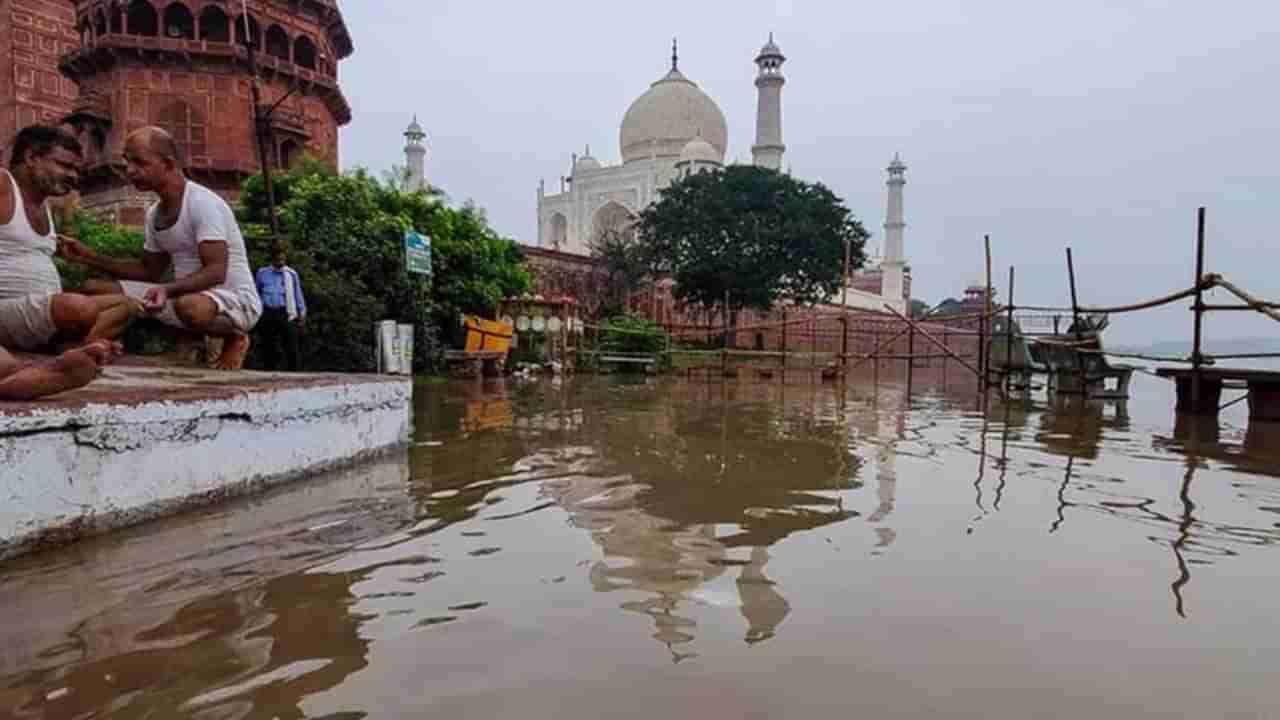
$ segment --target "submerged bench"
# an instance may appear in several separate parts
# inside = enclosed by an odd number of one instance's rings
[[[1280,372],[1248,369],[1210,368],[1193,369],[1177,368],[1159,368],[1156,375],[1174,380],[1176,384],[1176,411],[1189,414],[1212,416],[1217,414],[1221,406],[1221,394],[1224,389],[1238,389],[1248,391],[1249,420],[1280,421]],[[1195,398],[1194,383],[1197,373],[1200,379],[1199,397]]]
[[[657,366],[657,361],[656,357],[649,355],[639,355],[613,353],[609,354],[602,354],[597,359],[598,363],[602,364],[637,365],[643,365],[646,372],[656,372]]]

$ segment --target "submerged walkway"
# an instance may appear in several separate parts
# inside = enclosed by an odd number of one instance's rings
[[[136,360],[107,368],[103,376],[87,387],[41,401],[0,404],[0,559],[209,503],[370,456],[409,440],[412,385],[408,379],[372,375],[235,373],[148,365]]]

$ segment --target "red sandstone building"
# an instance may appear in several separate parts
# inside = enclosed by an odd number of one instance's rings
[[[81,206],[118,222],[140,225],[147,200],[130,189],[121,172],[124,138],[134,129],[148,125],[163,126],[176,137],[191,178],[233,199],[243,179],[261,167],[254,138],[242,0],[0,0],[0,62],[14,67],[0,77],[0,153],[7,163],[9,146],[16,129],[34,122],[68,122],[76,128],[86,149]],[[248,34],[257,50],[263,106],[272,107],[273,140],[269,162],[286,167],[304,152],[338,165],[338,128],[351,120],[351,110],[337,82],[337,64],[354,52],[351,39],[335,0],[249,0]]]

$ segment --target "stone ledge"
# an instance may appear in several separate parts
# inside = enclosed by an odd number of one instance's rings
[[[408,379],[369,375],[232,373],[133,364],[113,367],[89,387],[40,402],[0,404],[0,559],[251,493],[336,466],[357,462],[404,444],[409,440],[412,385]]]

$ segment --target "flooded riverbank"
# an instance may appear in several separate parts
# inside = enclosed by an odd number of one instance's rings
[[[419,387],[415,445],[405,454],[240,502],[4,565],[0,578],[0,717],[342,717],[738,717],[917,716],[1268,717],[1280,703],[1271,675],[1280,661],[1280,601],[1274,567],[1280,555],[1280,431],[1246,424],[1241,405],[1224,412],[1220,423],[1175,422],[1170,386],[1140,375],[1129,403],[993,401],[985,417],[972,386],[958,385],[918,376],[912,388],[888,372],[841,384],[607,378]]]

